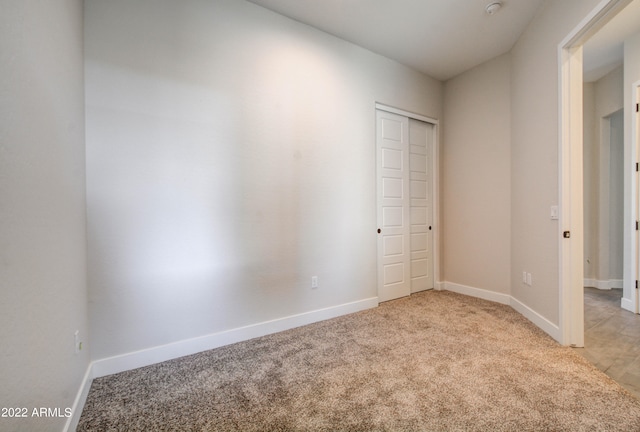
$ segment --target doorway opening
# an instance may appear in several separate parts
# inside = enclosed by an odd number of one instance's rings
[[[561,342],[566,345],[584,347],[584,237],[583,224],[584,220],[583,183],[583,44],[632,1],[630,0],[604,0],[559,44],[560,100],[559,150],[560,168],[560,210],[561,214],[559,227],[560,273],[560,316]],[[624,170],[624,262],[623,281],[625,296],[635,282],[637,273],[637,236],[632,235],[632,222],[634,229],[637,216],[637,172],[625,163]],[[625,160],[637,160],[635,146],[625,144]],[[637,294],[635,288],[630,292],[632,302],[637,313]],[[566,232],[574,235],[561,235]]]

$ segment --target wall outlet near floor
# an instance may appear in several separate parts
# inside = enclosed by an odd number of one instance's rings
[[[527,279],[526,284],[530,286],[532,286],[532,277],[531,273],[527,273]]]
[[[527,285],[530,286],[532,286],[532,274],[525,271],[523,271],[522,276],[522,282]]]
[[[314,289],[318,288],[318,276],[312,276],[311,279],[311,288]]]

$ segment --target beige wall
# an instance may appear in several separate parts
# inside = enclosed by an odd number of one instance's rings
[[[82,0],[49,1],[3,0],[0,4],[0,173],[0,383],[0,408],[27,408],[27,418],[0,417],[0,431],[57,431],[63,429],[66,417],[40,418],[32,415],[34,408],[59,409],[62,416],[71,408],[89,363],[88,345],[76,356],[74,346],[74,333],[77,329],[85,342],[88,334],[86,280],[84,117],[82,43]]]
[[[448,282],[505,294],[510,294],[510,235],[511,208],[510,173],[510,120],[510,54],[505,54],[445,82],[442,164],[442,198],[444,231],[443,242],[444,280]]]
[[[438,119],[442,117],[442,83],[385,58],[245,1],[227,0],[213,2],[160,0],[111,1],[85,1],[87,118],[87,181],[90,288],[94,359],[102,358],[376,297],[375,101]],[[311,275],[318,275],[320,288],[311,290]]]
[[[558,161],[558,45],[597,4],[599,0],[564,0],[545,2],[512,50],[512,84],[511,210],[511,260],[511,282],[512,296],[554,324],[559,324],[559,234],[558,221],[550,220],[550,207],[559,203]],[[523,285],[521,277],[523,269],[532,272],[533,286]]]

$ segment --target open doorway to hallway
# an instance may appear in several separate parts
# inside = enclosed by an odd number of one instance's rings
[[[630,94],[632,77],[640,71],[633,66],[640,57],[640,0],[632,0],[622,9],[583,43],[583,158],[584,246],[583,261],[584,275],[584,286],[602,289],[623,289],[620,307],[636,312],[634,284],[637,279],[637,253],[636,225],[637,183],[635,164],[637,157],[631,137],[631,99]]]
[[[638,239],[636,227],[638,195],[637,148],[635,135],[629,132],[629,125],[636,125],[631,120],[631,99],[637,99],[636,92],[631,93],[633,77],[639,76],[635,85],[640,86],[640,62],[640,0],[602,0],[559,45],[560,101],[560,216],[560,281],[561,291],[560,324],[563,344],[579,347],[584,346],[584,241],[583,122],[583,70],[591,70],[608,65],[607,60],[591,69],[587,68],[588,52],[587,45],[603,33],[608,34],[604,46],[614,51],[614,57],[619,55],[618,63],[624,63],[623,86],[624,112],[626,126],[624,132],[624,182],[623,241],[624,245],[623,272],[623,297],[621,301],[622,308],[637,313],[637,266]],[[579,234],[569,242],[571,227]],[[601,60],[608,57],[600,52],[595,56]]]
[[[624,126],[623,99],[623,67],[621,65],[596,81],[584,82],[583,110],[584,118],[583,147],[584,163],[583,174],[584,206],[584,286],[606,290],[623,288],[624,241]]]
[[[584,251],[583,255],[584,297],[584,347],[575,350],[640,399],[640,316],[630,312],[637,308],[630,303],[633,297],[630,289],[637,278],[636,274],[637,244],[635,221],[637,213],[631,203],[637,203],[637,180],[635,171],[636,157],[635,142],[631,144],[630,123],[625,124],[631,117],[629,70],[624,63],[640,57],[640,53],[636,54],[629,48],[640,51],[640,1],[634,0],[614,18],[583,45],[583,148],[583,171]],[[602,58],[601,42],[617,33],[618,46],[613,50],[608,65],[594,63],[597,57]]]

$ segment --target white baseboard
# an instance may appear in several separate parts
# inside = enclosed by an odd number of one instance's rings
[[[557,341],[560,341],[560,330],[558,325],[554,324],[518,300],[507,294],[499,293],[477,288],[444,281],[443,285],[446,290],[503,304],[510,306],[548,334]]]
[[[441,281],[436,281],[434,287],[435,290],[437,291],[441,291],[445,290],[445,282]]]
[[[631,312],[636,313],[635,308],[633,303],[630,299],[626,298],[623,297],[621,300],[621,308]]]
[[[610,283],[611,289],[623,289],[624,287],[624,283],[622,279],[614,279],[609,281]]]
[[[593,287],[601,290],[622,289],[623,287],[623,280],[619,279],[603,280],[592,279],[584,278],[584,287]]]
[[[71,416],[65,425],[64,432],[74,431],[79,421],[93,379],[104,376],[125,371],[200,352],[313,323],[360,311],[377,307],[379,303],[378,297],[363,300],[300,314],[204,336],[94,361],[89,366],[75,400]],[[509,295],[449,282],[436,282],[435,289],[450,291],[508,305],[512,307],[556,340],[560,340],[559,327],[516,299]]]
[[[304,313],[255,324],[195,338],[180,341],[125,354],[93,361],[93,377],[100,377],[133,369],[212,349],[231,344],[317,322],[379,306],[378,297],[358,301]]]
[[[513,297],[510,297],[510,305],[517,311],[537,326],[548,334],[554,339],[559,342],[561,341],[561,334],[559,326],[553,323],[523,303]]]
[[[76,431],[79,421],[83,409],[93,380],[92,367],[92,362],[88,366],[73,404],[72,409],[72,415],[68,418],[64,427],[63,432],[72,432]]]
[[[619,280],[617,279],[604,281],[593,279],[588,279],[584,278],[584,287],[593,287],[601,290],[622,289],[624,288],[623,280]],[[636,313],[634,305],[631,299],[625,298],[623,297],[621,300],[621,308],[631,312]]]
[[[495,292],[473,287],[463,285],[449,282],[443,282],[443,289],[445,290],[454,292],[495,302],[509,305],[511,297],[506,294]]]
[[[196,338],[180,341],[165,345],[94,361],[88,367],[74,402],[72,410],[72,416],[67,419],[63,432],[74,432],[79,422],[93,379],[104,376],[137,368],[231,344],[317,322],[360,311],[377,307],[379,303],[378,297],[362,300],[260,323]]]

